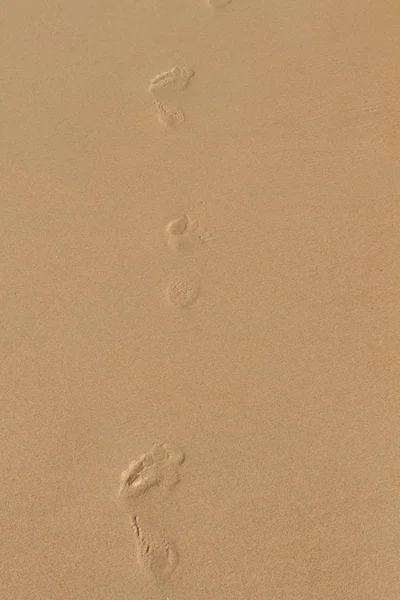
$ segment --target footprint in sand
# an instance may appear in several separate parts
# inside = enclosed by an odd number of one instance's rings
[[[172,220],[166,225],[165,232],[168,246],[175,250],[191,250],[197,245],[207,243],[212,240],[212,235],[206,230],[201,227],[198,220],[191,220],[188,215],[185,214],[178,218]]]
[[[181,449],[170,445],[157,443],[153,445],[152,449],[148,452],[143,454],[136,460],[132,461],[126,470],[122,473],[121,478],[119,492],[119,496],[128,499],[138,497],[152,488],[152,487],[157,486],[165,490],[171,490],[180,480],[179,467],[184,461],[184,454]]]
[[[183,66],[175,66],[170,70],[162,73],[155,76],[150,82],[148,89],[149,92],[153,94],[156,92],[167,89],[173,91],[180,91],[186,88],[194,74],[194,69]]]
[[[200,281],[194,274],[184,271],[178,274],[169,282],[165,291],[165,298],[168,303],[174,307],[180,309],[184,309],[194,305],[198,298],[201,290]]]
[[[144,532],[139,523],[138,517],[134,515],[131,520],[131,526],[135,536],[137,545],[137,561],[147,575],[152,576],[158,584],[162,584],[169,578],[178,565],[178,554],[175,545],[168,541],[163,539],[158,539]]]
[[[182,124],[185,120],[185,114],[180,108],[173,106],[166,102],[164,92],[178,92],[184,90],[188,85],[191,79],[194,75],[194,69],[183,66],[176,65],[171,70],[158,74],[151,80],[147,91],[151,94],[155,106],[157,111],[158,120],[161,125],[168,128],[174,128]]]
[[[166,128],[175,128],[179,126],[183,123],[185,119],[185,115],[181,109],[175,107],[162,104],[159,100],[155,98],[154,103],[156,107],[158,120],[161,125]]]

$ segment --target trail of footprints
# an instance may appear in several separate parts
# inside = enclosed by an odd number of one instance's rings
[[[128,503],[149,492],[155,487],[166,493],[170,492],[180,480],[180,469],[185,459],[183,451],[178,447],[162,443],[155,443],[150,450],[131,462],[121,475],[118,493],[120,498]],[[178,564],[178,552],[174,543],[148,533],[143,528],[135,511],[129,518],[136,545],[136,559],[143,572],[159,584],[165,583],[175,570]],[[165,93],[177,93],[186,89],[195,73],[194,69],[186,66],[177,65],[169,70],[158,74],[152,78],[147,90],[156,109],[159,123],[165,127],[177,127],[185,121],[185,115],[183,111],[165,100]],[[165,229],[167,245],[174,251],[191,251],[199,244],[209,242],[212,238],[208,231],[202,229],[198,221],[192,220],[188,215],[184,214],[179,217],[169,221]],[[199,278],[192,271],[186,270],[178,273],[169,282],[165,291],[165,298],[170,305],[182,309],[193,305],[199,296],[201,289]],[[214,8],[222,8],[230,4],[232,0],[208,0],[208,4]]]

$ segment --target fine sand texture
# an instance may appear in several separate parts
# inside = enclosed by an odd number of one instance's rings
[[[0,533],[1,547],[0,598],[6,600],[400,600],[400,11],[396,0],[6,0],[1,4],[0,385]]]

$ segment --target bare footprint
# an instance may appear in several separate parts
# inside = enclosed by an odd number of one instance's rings
[[[164,444],[155,443],[149,452],[143,454],[136,460],[132,461],[128,467],[121,475],[119,492],[119,496],[126,498],[135,498],[143,494],[155,486],[157,486],[165,490],[171,490],[180,480],[179,467],[184,461],[184,454],[180,448]]]
[[[163,105],[158,99],[154,98],[154,103],[156,107],[157,111],[158,120],[160,124],[164,127],[169,128],[175,128],[181,125],[185,120],[185,116],[182,110],[178,108],[170,106]]]
[[[172,91],[180,91],[186,88],[194,74],[194,69],[183,66],[175,66],[170,70],[162,73],[155,76],[151,81],[148,90],[151,93],[158,92],[164,89],[168,89]]]
[[[172,220],[168,223],[166,227],[166,231],[169,236],[179,236],[183,234],[187,231],[190,221],[188,216],[185,214],[177,219]]]
[[[182,273],[173,278],[168,285],[165,292],[165,297],[168,303],[177,308],[183,309],[194,305],[198,298],[200,293],[200,282],[194,275]]]
[[[160,124],[164,127],[169,128],[174,128],[179,126],[185,121],[185,116],[182,110],[176,107],[164,105],[161,101],[155,98],[154,103],[156,107],[158,120]]]
[[[165,231],[167,239],[167,243],[169,247],[175,250],[191,250],[198,245],[210,242],[212,239],[212,235],[206,230],[201,227],[198,220],[192,220],[185,214],[178,218],[171,220],[166,226]]]
[[[177,92],[185,89],[189,83],[194,74],[194,69],[177,65],[170,70],[157,75],[152,79],[148,88],[148,92],[152,95],[153,101],[157,109],[158,121],[165,127],[176,127],[180,125],[184,122],[185,118],[183,111],[179,108],[166,105],[162,92],[167,91]],[[160,93],[163,98],[163,101],[160,100]]]
[[[147,574],[150,575],[160,584],[164,583],[171,575],[178,565],[178,554],[174,544],[166,540],[156,539],[148,534],[144,533],[139,523],[137,516],[134,515],[131,520],[131,526],[135,536],[137,544],[137,559],[140,565]]]

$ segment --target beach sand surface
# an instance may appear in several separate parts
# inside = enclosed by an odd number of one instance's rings
[[[1,474],[0,531],[2,549],[0,597],[9,600],[399,600],[400,500],[399,308],[400,86],[399,6],[394,0],[245,0],[57,0],[14,0],[1,6],[2,52],[1,116],[0,321]]]

